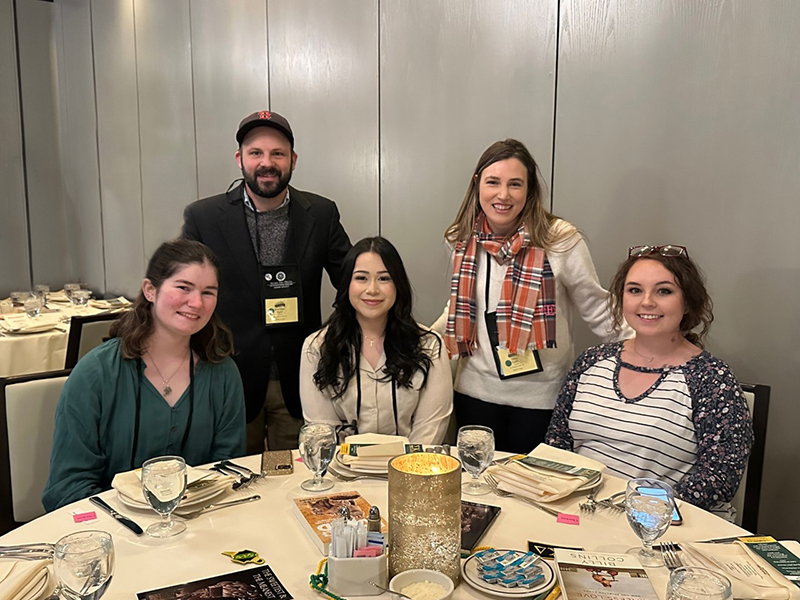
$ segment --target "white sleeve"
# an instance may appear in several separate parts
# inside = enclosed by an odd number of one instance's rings
[[[437,319],[429,328],[434,331],[443,337],[445,333],[447,321],[449,310],[450,301],[449,298],[441,315]]]
[[[433,359],[425,388],[420,391],[419,401],[412,419],[412,425],[409,439],[411,443],[430,444],[440,444],[444,440],[453,406],[452,373],[442,339],[437,335],[438,343],[434,342],[433,348],[439,347],[439,352]]]
[[[341,421],[335,411],[333,403],[329,395],[320,390],[314,382],[313,377],[318,367],[319,357],[319,352],[314,342],[319,332],[311,335],[305,340],[301,353],[300,374],[300,393],[304,422],[324,422],[336,426],[341,425]]]
[[[609,293],[601,286],[587,245],[582,237],[571,247],[563,252],[556,251],[549,254],[551,262],[555,264],[554,274],[566,289],[573,304],[583,320],[598,337],[607,342],[633,338],[633,332],[625,322],[620,330],[615,330],[609,304]]]

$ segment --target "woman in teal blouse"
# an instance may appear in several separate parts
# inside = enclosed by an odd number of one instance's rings
[[[138,468],[149,458],[165,455],[181,455],[190,466],[243,455],[245,448],[245,412],[241,378],[230,356],[233,351],[231,334],[214,313],[217,300],[219,272],[218,262],[211,250],[197,241],[177,240],[163,243],[152,256],[142,288],[130,312],[120,317],[111,329],[112,338],[86,355],[76,366],[65,384],[57,409],[49,478],[41,500],[48,511],[108,489],[116,473]]]

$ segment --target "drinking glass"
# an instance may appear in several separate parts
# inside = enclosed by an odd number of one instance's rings
[[[671,572],[667,589],[667,600],[732,600],[731,582],[725,575],[708,569],[696,567],[679,567]]]
[[[674,498],[673,491],[670,485],[659,480],[647,478],[638,478],[629,480],[626,490],[625,505],[627,519],[634,532],[642,542],[642,549],[635,548],[628,551],[638,556],[642,565],[646,567],[655,567],[664,565],[662,555],[653,551],[653,542],[664,534],[671,522],[674,508]]]
[[[488,485],[480,481],[480,475],[491,463],[494,456],[495,442],[493,430],[484,426],[470,425],[461,427],[458,432],[457,443],[460,459],[465,469],[473,479],[469,482],[462,484],[463,492],[470,495],[482,495],[491,491]]]
[[[79,289],[72,292],[71,300],[73,304],[79,307],[86,306],[91,296],[91,291],[87,290]]]
[[[114,545],[110,534],[104,531],[88,530],[70,534],[62,538],[55,544],[53,561],[54,571],[58,584],[57,597],[69,600],[96,600],[102,597],[109,585],[114,571],[115,561]]]
[[[38,284],[34,286],[33,294],[41,300],[43,306],[46,306],[47,300],[47,296],[50,292],[49,284]]]
[[[23,307],[25,299],[29,297],[31,293],[24,291],[12,291],[10,294],[10,299],[13,306]]]
[[[35,296],[30,296],[24,300],[23,306],[26,314],[31,318],[35,318],[39,316],[41,311],[42,306],[42,302],[40,298]]]
[[[63,285],[64,292],[68,299],[72,300],[73,291],[74,292],[81,289],[81,283],[67,283]]]
[[[164,456],[151,459],[143,464],[141,476],[143,493],[150,506],[161,516],[162,520],[147,527],[146,533],[152,537],[161,538],[173,536],[186,530],[186,523],[173,521],[171,515],[172,511],[177,507],[185,492],[187,483],[186,463],[183,458],[176,456]]]
[[[324,480],[324,475],[335,454],[337,447],[337,436],[333,426],[325,423],[308,423],[302,426],[299,435],[299,451],[306,467],[313,473],[314,477],[301,483],[301,489],[313,492],[321,492],[332,488],[334,484],[329,480]]]

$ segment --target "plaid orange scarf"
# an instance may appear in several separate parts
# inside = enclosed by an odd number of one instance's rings
[[[502,285],[500,298],[496,311],[499,345],[515,353],[521,353],[528,349],[555,348],[555,282],[543,249],[532,246],[529,233],[523,224],[509,239],[492,233],[486,224],[485,215],[481,212],[476,219],[475,230],[469,240],[455,243],[450,303],[444,340],[450,357],[471,355],[476,345],[476,314],[475,281],[477,273],[477,248],[479,244],[502,264],[511,260]]]

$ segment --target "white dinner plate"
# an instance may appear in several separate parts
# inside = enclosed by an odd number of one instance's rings
[[[203,506],[211,503],[230,490],[230,486],[226,486],[222,488],[211,490],[207,493],[199,493],[190,500],[183,500],[176,509],[175,514],[180,515],[182,510],[190,508],[197,509]],[[122,494],[117,491],[117,496],[121,503],[130,508],[152,512],[153,508],[143,500],[139,501]]]
[[[602,482],[603,478],[603,474],[602,472],[597,475],[596,479],[591,480],[579,488],[574,491],[573,493],[583,492],[587,492],[597,488]]]
[[[541,567],[544,578],[541,584],[533,588],[528,589],[518,588],[506,588],[496,584],[491,584],[482,580],[478,572],[479,563],[474,553],[462,563],[462,572],[464,580],[468,585],[481,592],[501,598],[509,598],[516,599],[533,597],[552,587],[556,577],[553,568],[547,561],[540,559],[536,564]],[[501,554],[510,551],[507,549],[496,549]],[[514,550],[523,553],[525,551]]]

